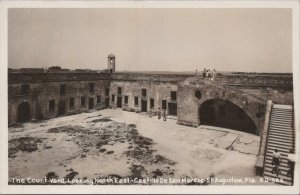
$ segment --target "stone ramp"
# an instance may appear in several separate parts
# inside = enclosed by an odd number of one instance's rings
[[[272,109],[267,144],[264,168],[264,177],[269,180],[272,179],[276,179],[276,173],[272,174],[272,154],[277,148],[281,155],[281,163],[279,167],[280,172],[279,174],[279,178],[282,178],[284,182],[278,184],[287,185],[292,185],[292,180],[291,176],[288,176],[287,173],[289,169],[287,156],[291,149],[295,149],[295,130],[293,120],[294,120],[293,111],[293,107],[290,105],[283,105],[275,104]]]

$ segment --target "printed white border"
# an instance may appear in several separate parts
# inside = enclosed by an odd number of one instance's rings
[[[0,83],[1,81],[0,105],[1,110],[0,125],[0,193],[26,194],[27,193],[36,194],[34,193],[45,194],[57,193],[66,194],[71,193],[76,194],[111,193],[115,194],[124,193],[130,193],[147,194],[154,193],[177,194],[233,194],[299,194],[299,172],[299,150],[300,146],[299,141],[300,118],[299,107],[300,94],[299,79],[300,72],[299,61],[299,0],[282,0],[280,1],[0,1]],[[8,177],[8,127],[7,123],[8,119],[7,114],[8,109],[7,82],[7,67],[8,63],[7,44],[7,14],[9,8],[291,8],[293,13],[293,52],[294,96],[296,136],[296,149],[298,162],[295,168],[295,186],[277,186],[260,185],[238,186],[223,186],[219,185],[213,186],[159,186],[155,185],[151,186],[139,186],[137,185],[121,186],[29,186],[7,185]]]

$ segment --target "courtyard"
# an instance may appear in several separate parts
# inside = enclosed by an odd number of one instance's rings
[[[260,141],[259,136],[238,131],[209,126],[189,127],[176,124],[176,118],[170,118],[166,121],[158,120],[155,116],[151,118],[145,114],[123,111],[119,109],[104,109],[106,110],[88,112],[75,115],[61,117],[39,122],[31,122],[9,128],[9,184],[66,184],[66,180],[71,184],[92,184],[87,181],[111,178],[118,178],[119,184],[130,184],[133,178],[164,179],[198,178],[205,179],[212,175],[216,178],[223,179],[253,178],[261,179],[255,175],[255,163]],[[260,182],[256,180],[253,182],[244,184],[256,184]],[[180,184],[182,183],[170,182],[167,184]],[[25,182],[15,181],[24,178]],[[220,184],[236,184],[224,182]],[[98,184],[113,184],[104,182]],[[151,180],[148,184],[155,183]]]

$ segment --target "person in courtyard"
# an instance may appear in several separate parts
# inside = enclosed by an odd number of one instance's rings
[[[150,107],[149,112],[149,117],[152,118],[153,114],[153,109],[154,108]]]
[[[272,174],[274,174],[274,171],[277,176],[278,178],[279,172],[279,167],[280,163],[281,155],[277,149],[275,149],[272,155],[273,159],[272,157],[272,165],[274,166],[272,170]]]
[[[157,113],[158,117],[159,120],[161,117],[161,110],[159,106]]]
[[[294,178],[294,174],[295,158],[295,154],[293,149],[291,149],[290,152],[287,157],[288,161],[288,165],[289,169],[287,173],[287,176],[291,176],[292,182],[293,185]]]
[[[166,121],[167,116],[166,111],[167,110],[163,109],[163,113],[162,114],[164,122],[165,121]]]
[[[198,75],[198,70],[196,69],[195,73],[195,77],[199,76]]]

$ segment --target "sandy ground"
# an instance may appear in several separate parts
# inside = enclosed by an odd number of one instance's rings
[[[16,184],[16,178],[25,178],[27,183],[33,183],[28,178],[38,179],[45,178],[52,183],[62,178],[72,182],[76,179],[88,180],[111,177],[126,178],[206,178],[213,174],[218,179],[242,178],[244,183],[245,178],[255,178],[255,183],[261,178],[255,177],[255,164],[260,138],[257,136],[237,131],[207,126],[200,126],[196,128],[178,125],[174,119],[160,120],[156,117],[150,118],[146,115],[114,109],[104,110],[57,118],[35,123],[26,123],[19,127],[9,127],[9,177],[11,184]],[[224,184],[242,184],[229,182]]]

